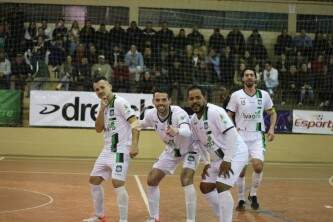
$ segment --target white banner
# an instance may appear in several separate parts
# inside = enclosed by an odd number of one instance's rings
[[[94,92],[61,91],[31,91],[30,100],[30,107],[29,124],[32,126],[50,126],[73,127],[94,127],[95,120],[98,109],[99,100]],[[136,115],[142,117],[145,109],[149,106],[152,106],[152,94],[143,94],[121,93],[114,93],[126,99],[130,103],[132,108],[136,111]]]
[[[293,125],[292,132],[297,133],[301,133],[322,134],[333,134],[333,112],[317,111],[316,111],[315,111],[293,110]]]

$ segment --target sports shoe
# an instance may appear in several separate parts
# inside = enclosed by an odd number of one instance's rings
[[[83,222],[107,222],[107,220],[105,216],[101,217],[93,216],[89,218],[83,220]]]
[[[259,208],[259,204],[257,200],[257,196],[250,196],[250,193],[248,197],[248,198],[251,203],[251,208],[255,210],[257,210]]]
[[[160,220],[159,219],[155,219],[155,218],[150,217],[144,222],[160,222]]]
[[[240,200],[238,203],[237,207],[236,208],[237,211],[245,211],[245,201],[244,200]]]

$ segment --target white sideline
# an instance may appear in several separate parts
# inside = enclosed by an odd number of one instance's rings
[[[138,175],[134,175],[134,177],[138,186],[139,189],[144,202],[149,213],[149,209],[147,196],[144,190],[141,182]]]

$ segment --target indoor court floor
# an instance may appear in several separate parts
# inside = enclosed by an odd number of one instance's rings
[[[73,159],[13,157],[0,157],[0,222],[78,222],[90,216],[93,211],[88,180],[90,171],[94,163],[94,159]],[[333,222],[333,164],[289,164],[266,163],[263,182],[258,194],[261,206],[258,211],[251,210],[248,204],[246,212],[235,212],[233,222]],[[134,160],[131,164],[126,186],[129,194],[129,222],[144,222],[148,215],[146,193],[146,176],[152,165],[152,161],[140,160]],[[165,178],[160,185],[161,192],[160,215],[162,222],[185,222],[185,214],[184,195],[179,180],[179,168],[176,174]],[[110,222],[116,222],[118,218],[118,211],[114,192],[110,181],[104,184],[106,214]],[[198,191],[197,222],[210,222],[217,221],[203,196]],[[200,167],[195,178],[195,184],[198,189],[202,167]],[[236,195],[237,188],[232,188],[236,205],[237,199]],[[249,170],[248,175],[252,175]]]

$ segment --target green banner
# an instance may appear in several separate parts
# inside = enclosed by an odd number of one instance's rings
[[[16,90],[0,90],[0,125],[13,124],[19,124],[21,121],[21,92]]]

